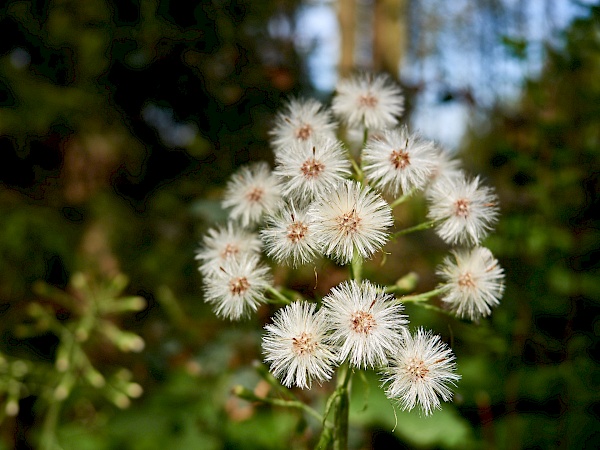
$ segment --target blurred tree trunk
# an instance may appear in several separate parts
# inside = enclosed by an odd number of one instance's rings
[[[340,27],[340,51],[339,74],[342,77],[348,76],[354,67],[355,29],[356,31],[356,0],[338,0],[338,15]]]
[[[407,30],[408,0],[375,0],[374,5],[374,13],[373,26],[374,30],[373,41],[373,68],[375,72],[385,71],[397,77],[402,56],[405,54],[407,47]]]
[[[370,5],[362,5],[358,9],[357,0],[338,0],[338,17],[340,28],[340,53],[339,72],[342,77],[346,76],[357,66],[356,55],[356,48],[370,49],[367,61],[367,68],[377,72],[384,71],[397,76],[401,59],[407,48],[407,16],[408,0],[376,0]],[[372,25],[368,33],[356,33],[360,21],[368,20]]]

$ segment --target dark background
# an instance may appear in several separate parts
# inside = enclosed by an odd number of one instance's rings
[[[292,23],[305,5],[294,1],[217,1],[207,2],[58,1],[11,1],[0,8],[0,352],[0,448],[55,448],[46,438],[53,435],[64,449],[237,448],[306,448],[314,444],[319,427],[309,424],[296,412],[248,404],[229,395],[233,384],[264,388],[250,362],[260,358],[260,332],[272,311],[264,307],[253,320],[234,324],[217,320],[202,299],[202,284],[193,256],[205,229],[226,217],[218,203],[224,184],[235,169],[250,160],[272,160],[267,138],[275,113],[290,95],[317,95],[327,102],[332,92],[316,91],[307,52],[298,48],[293,35],[270,32],[269,21],[285,19]],[[598,347],[599,258],[598,203],[600,162],[600,7],[582,5],[580,13],[544,47],[541,70],[524,79],[517,99],[477,97],[477,86],[460,89],[442,82],[434,87],[437,104],[460,103],[471,111],[466,134],[458,146],[467,170],[483,175],[500,195],[502,216],[496,232],[486,242],[506,271],[507,287],[502,303],[490,318],[474,324],[419,309],[407,309],[413,324],[426,324],[453,344],[462,378],[454,402],[427,419],[401,412],[394,432],[394,412],[377,385],[375,374],[355,380],[351,432],[352,448],[596,448],[600,445]],[[118,339],[91,339],[79,345],[93,366],[110,382],[95,390],[75,369],[67,398],[53,410],[55,388],[66,381],[56,362],[91,305],[118,296],[142,296],[147,306],[137,311],[96,316],[145,339],[143,352],[119,352]],[[403,240],[383,268],[369,267],[366,274],[388,283],[411,269],[420,273],[419,291],[435,286],[435,267],[448,249],[430,233]],[[533,43],[506,35],[502,14],[486,45],[505,49],[519,63]],[[433,81],[424,76],[419,83],[402,78],[410,111]],[[116,392],[129,382],[140,383],[145,393],[128,406]],[[288,278],[301,290],[312,283],[312,267]],[[417,201],[401,212],[407,221],[423,217],[423,204]],[[418,36],[424,40],[436,27],[423,20]],[[433,2],[409,2],[413,14]],[[5,414],[15,396],[19,406],[17,415]],[[308,400],[328,389],[327,385],[302,395]],[[481,21],[493,18],[482,1]],[[31,305],[43,305],[48,316],[37,314]],[[332,281],[342,270],[328,265]],[[88,289],[76,281],[84,273]],[[122,273],[129,282],[114,281]],[[415,42],[408,47],[414,60]]]

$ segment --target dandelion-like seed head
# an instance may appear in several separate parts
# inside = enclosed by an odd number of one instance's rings
[[[293,99],[286,104],[276,118],[274,126],[271,132],[273,138],[272,143],[276,155],[285,150],[293,144],[322,139],[331,139],[335,138],[336,123],[334,122],[330,111],[326,110],[321,103],[313,99]]]
[[[423,139],[417,134],[409,134],[408,127],[404,126],[400,128],[383,132],[381,136],[368,140],[363,153],[363,159],[365,175],[372,181],[374,186],[395,196],[401,192],[405,194],[411,191],[424,189],[427,184],[436,165],[437,154],[433,142]]]
[[[309,388],[314,380],[320,382],[330,379],[334,367],[335,359],[332,346],[326,340],[329,325],[324,315],[320,312],[316,312],[316,304],[305,302],[295,302],[276,312],[272,325],[265,325],[266,333],[263,338],[263,350],[266,362],[270,364],[270,368],[274,376],[281,380],[282,384],[288,387],[295,385],[302,388]]]
[[[327,316],[333,331],[330,337],[331,342],[340,347],[339,352],[339,361],[349,360],[351,365],[362,368],[379,366],[386,363],[388,354],[394,351],[400,343],[402,337],[401,333],[407,323],[406,316],[402,315],[403,305],[395,303],[392,295],[383,293],[381,288],[367,281],[360,282],[348,281],[334,287],[328,295],[323,299],[324,311]]]
[[[277,153],[275,174],[280,180],[284,197],[294,201],[298,204],[305,204],[322,195],[350,175],[350,163],[341,143],[334,139],[319,139],[294,144]]]
[[[447,288],[442,300],[459,317],[474,320],[491,315],[491,308],[497,306],[504,290],[504,273],[498,262],[493,256],[489,249],[482,247],[476,247],[469,250],[462,250],[453,252],[452,257],[447,257],[442,265],[438,270],[438,274],[445,280],[442,286]]]
[[[439,179],[431,185],[427,193],[429,208],[428,217],[438,222],[436,229],[437,234],[445,241],[450,244],[479,244],[487,235],[498,220],[499,210],[497,204],[497,197],[492,188],[481,185],[478,177],[470,181],[464,175],[459,177],[445,178]]]
[[[368,257],[384,245],[388,238],[387,230],[393,222],[390,206],[379,195],[367,187],[363,187],[357,182],[346,181],[314,202],[308,212],[317,241],[324,254],[331,257],[344,264],[351,262],[355,251],[362,257]]]
[[[245,254],[237,258],[227,258],[217,271],[204,279],[205,301],[213,305],[216,314],[221,317],[238,320],[246,316],[257,309],[259,305],[265,301],[264,294],[271,281],[268,268],[260,264],[258,255]]]
[[[280,201],[281,195],[280,188],[276,179],[271,173],[270,169],[266,163],[261,162],[251,164],[243,167],[233,175],[227,185],[223,201],[223,206],[230,209],[230,214],[233,220],[239,220],[244,227],[256,224],[262,217],[266,213],[276,209]]]
[[[278,262],[283,263],[290,264],[294,266],[307,263],[314,259],[317,253],[317,245],[316,238],[312,230],[312,226],[306,212],[306,208],[296,209],[293,204],[284,207],[275,214],[267,217],[266,222],[266,226],[260,233],[267,255],[273,258]]]
[[[243,229],[231,222],[226,225],[210,229],[204,237],[200,247],[196,253],[195,259],[199,261],[199,269],[204,276],[210,276],[219,271],[225,261],[229,259],[239,259],[242,255],[249,254],[258,254],[261,249],[261,243],[256,234]]]
[[[398,117],[402,114],[404,101],[400,88],[388,77],[383,75],[374,77],[369,75],[359,75],[351,78],[340,80],[336,87],[336,93],[332,102],[332,111],[351,128],[364,126],[370,130],[381,130],[396,125]]]
[[[460,168],[460,163],[457,159],[453,158],[450,152],[441,147],[437,146],[435,148],[435,162],[430,175],[430,186],[440,180],[447,179],[460,178],[465,176]]]
[[[411,410],[418,406],[423,414],[428,415],[442,406],[440,400],[449,401],[452,397],[450,386],[454,385],[461,377],[455,373],[455,358],[450,348],[438,336],[419,328],[413,336],[406,331],[401,344],[389,358],[389,366],[383,370],[383,384],[387,385],[385,392],[387,397],[397,401],[403,410]]]

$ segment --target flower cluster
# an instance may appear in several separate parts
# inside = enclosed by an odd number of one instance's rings
[[[459,317],[475,320],[488,315],[502,296],[504,273],[488,249],[479,246],[498,220],[498,201],[493,190],[460,169],[459,161],[433,142],[399,124],[404,102],[400,88],[387,77],[363,75],[339,82],[330,110],[316,100],[293,99],[282,108],[271,133],[275,165],[273,170],[265,163],[253,163],[238,169],[226,186],[222,206],[229,210],[230,222],[207,231],[196,256],[204,281],[204,297],[219,316],[235,321],[246,317],[264,303],[286,303],[265,327],[262,350],[274,376],[288,387],[310,388],[313,381],[320,383],[330,379],[339,365],[346,364],[354,370],[373,369],[380,371],[386,394],[406,410],[418,406],[425,415],[440,407],[440,400],[447,401],[452,398],[451,386],[461,377],[455,373],[455,356],[440,337],[420,328],[411,334],[401,298],[395,298],[393,291],[361,278],[356,268],[383,248],[394,235],[393,208],[412,195],[421,193],[427,198],[429,226],[434,226],[439,237],[450,245],[457,246],[436,271],[443,281],[435,292],[442,293],[442,303]],[[273,286],[269,265],[261,259],[263,254],[274,263],[297,267],[328,258],[341,265],[352,264],[354,278],[338,284],[318,303],[292,297]],[[344,125],[347,136],[358,133],[364,136],[357,159],[339,137],[338,123]]]

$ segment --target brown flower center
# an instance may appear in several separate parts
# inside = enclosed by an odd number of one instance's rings
[[[312,178],[317,178],[320,174],[325,168],[325,167],[321,162],[317,160],[313,157],[313,158],[306,160],[301,167],[301,171],[304,176],[309,179]]]
[[[352,211],[337,217],[336,220],[340,230],[344,235],[348,235],[356,233],[360,229],[361,219],[358,215],[354,209]]]
[[[376,326],[376,322],[374,317],[371,313],[364,311],[357,311],[352,314],[351,321],[351,329],[355,332],[361,334],[369,334]]]
[[[254,187],[249,191],[247,192],[246,197],[249,201],[254,203],[257,202],[261,201],[264,195],[264,189],[263,189],[259,187]]]
[[[312,127],[308,124],[303,124],[302,126],[297,129],[296,130],[295,134],[298,139],[305,141],[305,140],[309,139],[312,134]]]
[[[246,277],[239,277],[230,280],[229,283],[230,292],[234,295],[241,295],[245,293],[250,287],[250,283]]]
[[[378,102],[378,98],[373,95],[370,93],[365,93],[367,94],[362,94],[359,98],[359,105],[365,107],[373,108],[377,106]]]
[[[429,372],[429,370],[426,366],[423,360],[412,357],[407,360],[406,370],[411,377],[413,381],[418,381],[420,378],[421,380],[425,378]]]
[[[317,342],[315,342],[312,335],[303,331],[299,336],[292,338],[292,349],[296,355],[300,356],[308,354],[312,354],[315,350],[317,346]]]
[[[390,160],[395,169],[403,169],[410,165],[410,160],[408,152],[401,150],[394,150],[390,156]]]
[[[460,217],[466,217],[469,215],[469,211],[470,201],[466,199],[460,199],[455,202],[455,215],[456,215]]]
[[[234,244],[228,243],[225,247],[221,253],[221,254],[222,259],[225,259],[231,256],[236,256],[239,252],[239,248],[238,246]]]
[[[288,226],[287,231],[287,238],[294,243],[296,243],[304,238],[308,229],[308,228],[304,223],[300,222],[293,222]]]
[[[466,272],[466,273],[461,274],[458,279],[458,284],[460,287],[467,288],[471,288],[475,286],[475,283],[472,276],[470,272]]]

